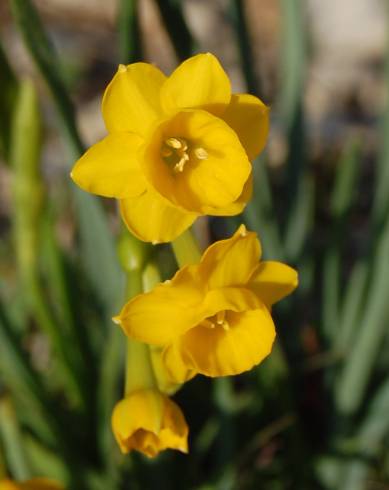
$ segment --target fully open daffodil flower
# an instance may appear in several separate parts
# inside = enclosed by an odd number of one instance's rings
[[[199,215],[235,215],[240,213],[251,196],[252,179],[250,161],[261,152],[265,144],[269,127],[267,107],[256,97],[246,94],[232,94],[229,79],[216,58],[211,53],[195,55],[185,61],[168,78],[153,65],[142,62],[120,67],[105,91],[101,108],[109,135],[93,146],[78,160],[71,174],[74,181],[84,190],[100,195],[119,199],[121,214],[128,228],[141,240],[157,243],[173,240],[192,224]]]
[[[64,487],[56,482],[50,479],[42,478],[36,478],[23,482],[19,482],[17,483],[9,479],[0,481],[0,490],[64,490]]]
[[[212,377],[238,374],[248,370],[259,363],[270,353],[275,336],[275,330],[270,311],[271,306],[292,291],[297,285],[297,272],[283,263],[268,261],[260,262],[261,246],[255,233],[247,232],[243,224],[231,238],[214,243],[204,253],[199,263],[186,266],[178,271],[172,280],[156,286],[152,291],[135,297],[127,303],[116,320],[128,336],[153,345],[163,346],[163,360],[173,380],[182,383],[198,373]]]
[[[149,457],[155,457],[159,452],[169,448],[188,453],[188,427],[180,408],[166,396],[154,389],[137,390],[116,404],[112,417],[112,426],[115,437],[122,452],[127,453],[133,450],[139,451]]]

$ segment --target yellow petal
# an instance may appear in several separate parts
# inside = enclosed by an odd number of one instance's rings
[[[171,395],[175,393],[180,388],[182,383],[195,375],[187,372],[185,367],[181,362],[181,367],[185,370],[185,373],[180,373],[180,376],[172,375],[170,371],[167,367],[164,361],[164,348],[154,346],[150,348],[150,355],[154,373],[159,391],[166,394]],[[178,359],[177,362],[180,362]]]
[[[114,77],[106,89],[102,103],[102,110],[105,123],[108,131],[113,132],[121,131],[132,132],[142,135],[146,135],[157,118],[161,116],[160,97],[160,90],[166,78],[162,72],[151,64],[143,63],[136,63],[126,66],[120,65],[118,70]]]
[[[210,246],[203,254],[199,267],[199,273],[210,289],[228,286],[237,286],[246,284],[258,263],[261,253],[261,246],[256,234],[253,232],[248,232],[242,224],[231,238],[219,241]]]
[[[164,345],[170,343],[177,337],[200,321],[202,313],[199,308],[203,299],[203,293],[193,276],[196,266],[187,266],[180,270],[171,281],[157,285],[151,292],[136,296],[126,304],[120,314],[116,319],[128,336],[143,342],[156,345]]]
[[[254,293],[246,289],[240,288],[222,288],[208,292],[204,300],[203,304],[198,307],[201,312],[201,320],[211,317],[219,312],[227,310],[229,313],[234,312],[242,312],[257,309],[263,307],[263,303],[256,297]],[[162,360],[169,378],[173,382],[178,383],[183,383],[193,378],[197,372],[193,365],[191,355],[189,351],[182,348],[182,339],[187,338],[185,333],[183,337],[179,337],[165,348],[162,354]],[[193,330],[198,328],[196,325]]]
[[[197,214],[185,211],[173,206],[155,192],[151,190],[148,190],[141,195],[136,197],[121,200],[120,205],[120,209],[123,220],[131,232],[141,240],[155,244],[165,242],[169,242],[173,240],[191,226],[197,217]]]
[[[237,134],[242,144],[245,149],[250,160],[254,159],[264,148],[268,136],[269,128],[269,109],[260,99],[248,94],[233,94],[230,103],[222,117]]]
[[[182,353],[180,349],[180,337],[177,340],[165,347],[162,353],[161,361],[165,369],[169,379],[178,386],[188,381],[194,377],[196,373],[190,366],[190,361],[182,357]]]
[[[216,57],[209,53],[194,56],[183,62],[171,75],[164,84],[161,90],[161,100],[164,110],[168,113],[173,113],[180,109],[191,108],[201,108],[206,110],[215,114],[221,114],[229,103],[231,95],[231,88],[229,80],[227,76]]]
[[[260,263],[250,279],[248,286],[268,307],[275,303],[292,292],[298,286],[298,274],[294,269],[283,263],[272,261],[264,261]]]
[[[204,111],[198,110],[189,110],[180,112],[170,119],[162,122],[154,132],[149,144],[145,149],[144,160],[144,170],[148,179],[155,189],[172,203],[187,210],[204,214],[207,207],[224,208],[238,199],[251,172],[251,165],[243,148],[235,132],[222,120]],[[182,171],[177,171],[175,166],[165,159],[162,152],[164,145],[171,137],[184,139],[188,146]],[[205,158],[197,158],[199,149],[204,152]]]
[[[207,293],[201,306],[203,319],[212,316],[221,311],[229,310],[230,311],[239,312],[256,309],[262,306],[263,302],[256,296],[254,292],[242,287],[220,287],[220,288],[212,290]]]
[[[188,428],[182,412],[177,405],[168,398],[155,390],[150,389],[133,392],[115,406],[112,417],[112,426],[115,437],[122,452],[126,453],[135,449],[150,457],[154,457],[161,451],[169,448],[187,452],[187,444]]]
[[[222,208],[218,208],[208,207],[204,208],[204,213],[208,215],[215,216],[233,216],[242,213],[245,207],[250,200],[252,195],[253,187],[253,179],[251,174],[244,186],[242,193],[236,201],[227,206]]]
[[[258,364],[270,353],[275,336],[275,328],[271,317],[266,307],[262,307],[256,310],[237,313],[233,312],[227,312],[226,319],[230,328],[226,329],[219,326],[212,328],[200,326],[190,330],[179,339],[179,346],[182,357],[188,359],[188,366],[200,374],[212,377],[231,375],[236,375],[246,371]]]
[[[85,191],[108,197],[123,198],[136,196],[144,192],[146,186],[146,182],[140,167],[139,162],[138,151],[141,140],[137,135],[129,133],[117,133],[109,135],[101,141],[92,146],[76,163],[71,173],[71,176],[75,183]]]

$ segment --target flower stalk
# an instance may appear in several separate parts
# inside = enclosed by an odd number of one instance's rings
[[[201,254],[199,246],[192,229],[188,229],[173,241],[171,243],[175,257],[180,268],[181,267],[198,262],[200,260]]]

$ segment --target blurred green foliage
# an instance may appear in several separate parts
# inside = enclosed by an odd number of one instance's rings
[[[64,249],[57,235],[56,224],[60,213],[42,175],[41,154],[45,128],[34,83],[16,78],[0,46],[0,150],[13,175],[12,232],[3,238],[6,250],[14,250],[13,262],[18,274],[7,292],[3,277],[0,284],[0,475],[7,468],[16,479],[41,474],[64,481],[70,490],[170,489],[359,490],[371,488],[369,482],[389,482],[389,357],[384,351],[388,344],[389,304],[389,108],[383,111],[380,149],[376,158],[374,198],[369,217],[369,234],[366,247],[355,248],[352,217],[361,187],[361,170],[365,148],[358,135],[350,134],[334,167],[328,201],[328,228],[317,220],[322,192],[310,158],[303,100],[308,53],[302,1],[281,0],[282,36],[280,55],[280,85],[275,106],[288,147],[284,165],[275,171],[268,167],[266,153],[255,163],[255,195],[242,216],[223,221],[224,228],[231,231],[242,219],[261,236],[266,257],[289,262],[299,269],[301,285],[295,294],[275,309],[280,338],[271,356],[257,369],[233,379],[208,380],[198,376],[176,395],[191,425],[190,456],[167,452],[151,462],[137,455],[121,457],[109,429],[113,403],[121,397],[124,354],[122,336],[109,318],[118,311],[125,294],[124,279],[105,211],[98,200],[76,189],[65,174],[63,181],[71,203],[77,237],[74,249]],[[70,97],[62,79],[60,63],[31,0],[10,0],[15,24],[51,95],[58,117],[58,130],[67,144],[69,167],[83,150]],[[198,49],[178,0],[154,0],[178,60],[185,59]],[[118,19],[119,61],[125,64],[142,58],[142,50],[136,0],[121,0]],[[248,90],[260,95],[262,90],[254,70],[244,2],[232,0],[226,13],[234,28]],[[153,260],[159,260],[165,271],[175,269],[172,254],[166,247],[155,247]],[[139,283],[145,263],[143,259],[131,266],[134,287]],[[43,366],[36,360],[48,357]],[[389,91],[389,68],[385,81]]]

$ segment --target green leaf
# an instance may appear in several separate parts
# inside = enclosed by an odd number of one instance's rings
[[[323,262],[323,295],[322,318],[324,333],[330,341],[334,340],[338,347],[341,346],[338,339],[341,331],[342,342],[349,336],[350,320],[346,324],[347,330],[340,320],[341,286],[342,257],[342,248],[344,240],[348,233],[348,216],[352,206],[360,170],[360,142],[353,137],[347,141],[342,156],[338,162],[334,185],[330,202],[330,215],[332,224]],[[355,289],[353,281],[349,281],[353,291],[348,294],[352,295]]]
[[[22,432],[12,403],[9,397],[3,396],[5,397],[0,398],[0,434],[4,447],[8,466],[17,480],[22,480],[28,479],[31,476],[28,461],[22,439]]]
[[[387,334],[387,320],[389,313],[389,304],[387,296],[389,285],[389,223],[379,243],[374,259],[374,264],[370,281],[367,300],[360,319],[360,328],[351,348],[338,382],[336,392],[336,400],[339,411],[344,414],[351,415],[355,413],[360,406],[368,385],[383,339]]]
[[[0,305],[0,370],[3,380],[7,380],[7,386],[11,391],[16,399],[24,402],[28,405],[32,419],[37,419],[39,426],[44,428],[44,433],[48,435],[50,444],[55,444],[59,432],[59,427],[50,410],[51,404],[39,378],[28,361],[28,358],[21,348],[18,339],[13,332],[15,331],[10,324],[1,302]]]
[[[368,412],[361,424],[357,429],[356,435],[352,438],[349,444],[349,449],[358,457],[352,458],[351,462],[345,464],[340,482],[339,490],[365,490],[371,467],[370,461],[377,457],[389,432],[389,380],[386,380],[381,386],[369,404]]]
[[[194,46],[194,42],[183,15],[182,10],[181,2],[173,0],[155,0],[156,5],[158,8],[167,33],[170,38],[172,45],[179,60],[182,61],[189,57],[193,54]]]
[[[138,18],[138,0],[120,0],[119,4],[118,21],[119,47],[120,62],[124,64],[136,62],[140,60],[142,51]]]
[[[255,70],[255,65],[254,60],[259,61],[254,58],[250,41],[250,34],[246,19],[246,10],[245,8],[246,4],[240,0],[231,0],[231,5],[230,9],[232,18],[236,33],[236,39],[240,54],[241,62],[247,86],[248,92],[255,95],[260,96],[261,92],[260,81]]]
[[[33,4],[30,0],[10,0],[13,15],[27,47],[51,91],[58,111],[64,132],[73,155],[76,156],[83,152],[83,147],[76,127],[74,115],[74,108],[66,90],[61,75],[61,70],[58,58],[51,43],[46,34],[38,14]]]
[[[115,251],[115,245],[111,236],[101,204],[93,197],[86,194],[71,184],[69,179],[75,203],[75,211],[77,215],[80,235],[82,262],[85,267],[85,272],[89,278],[104,307],[110,314],[114,312],[122,286],[120,271]],[[60,65],[56,54],[45,32],[37,12],[31,0],[11,0],[12,11],[17,24],[26,45],[50,90],[61,122],[63,132],[69,147],[72,160],[76,159],[83,153],[83,148],[76,125],[73,106],[60,75]]]
[[[0,74],[1,72],[0,81],[0,154],[3,154],[5,161],[8,161],[9,150],[10,146],[10,136],[11,120],[13,108],[16,99],[17,89],[17,80],[9,64],[2,46],[0,44]]]
[[[266,258],[270,258],[274,260],[282,260],[284,256],[284,252],[280,237],[279,229],[274,208],[272,191],[265,162],[264,157],[260,157],[254,164],[253,168],[254,188],[253,196],[251,201],[247,206],[244,212],[244,220],[248,227],[257,232],[263,245],[264,255]]]

